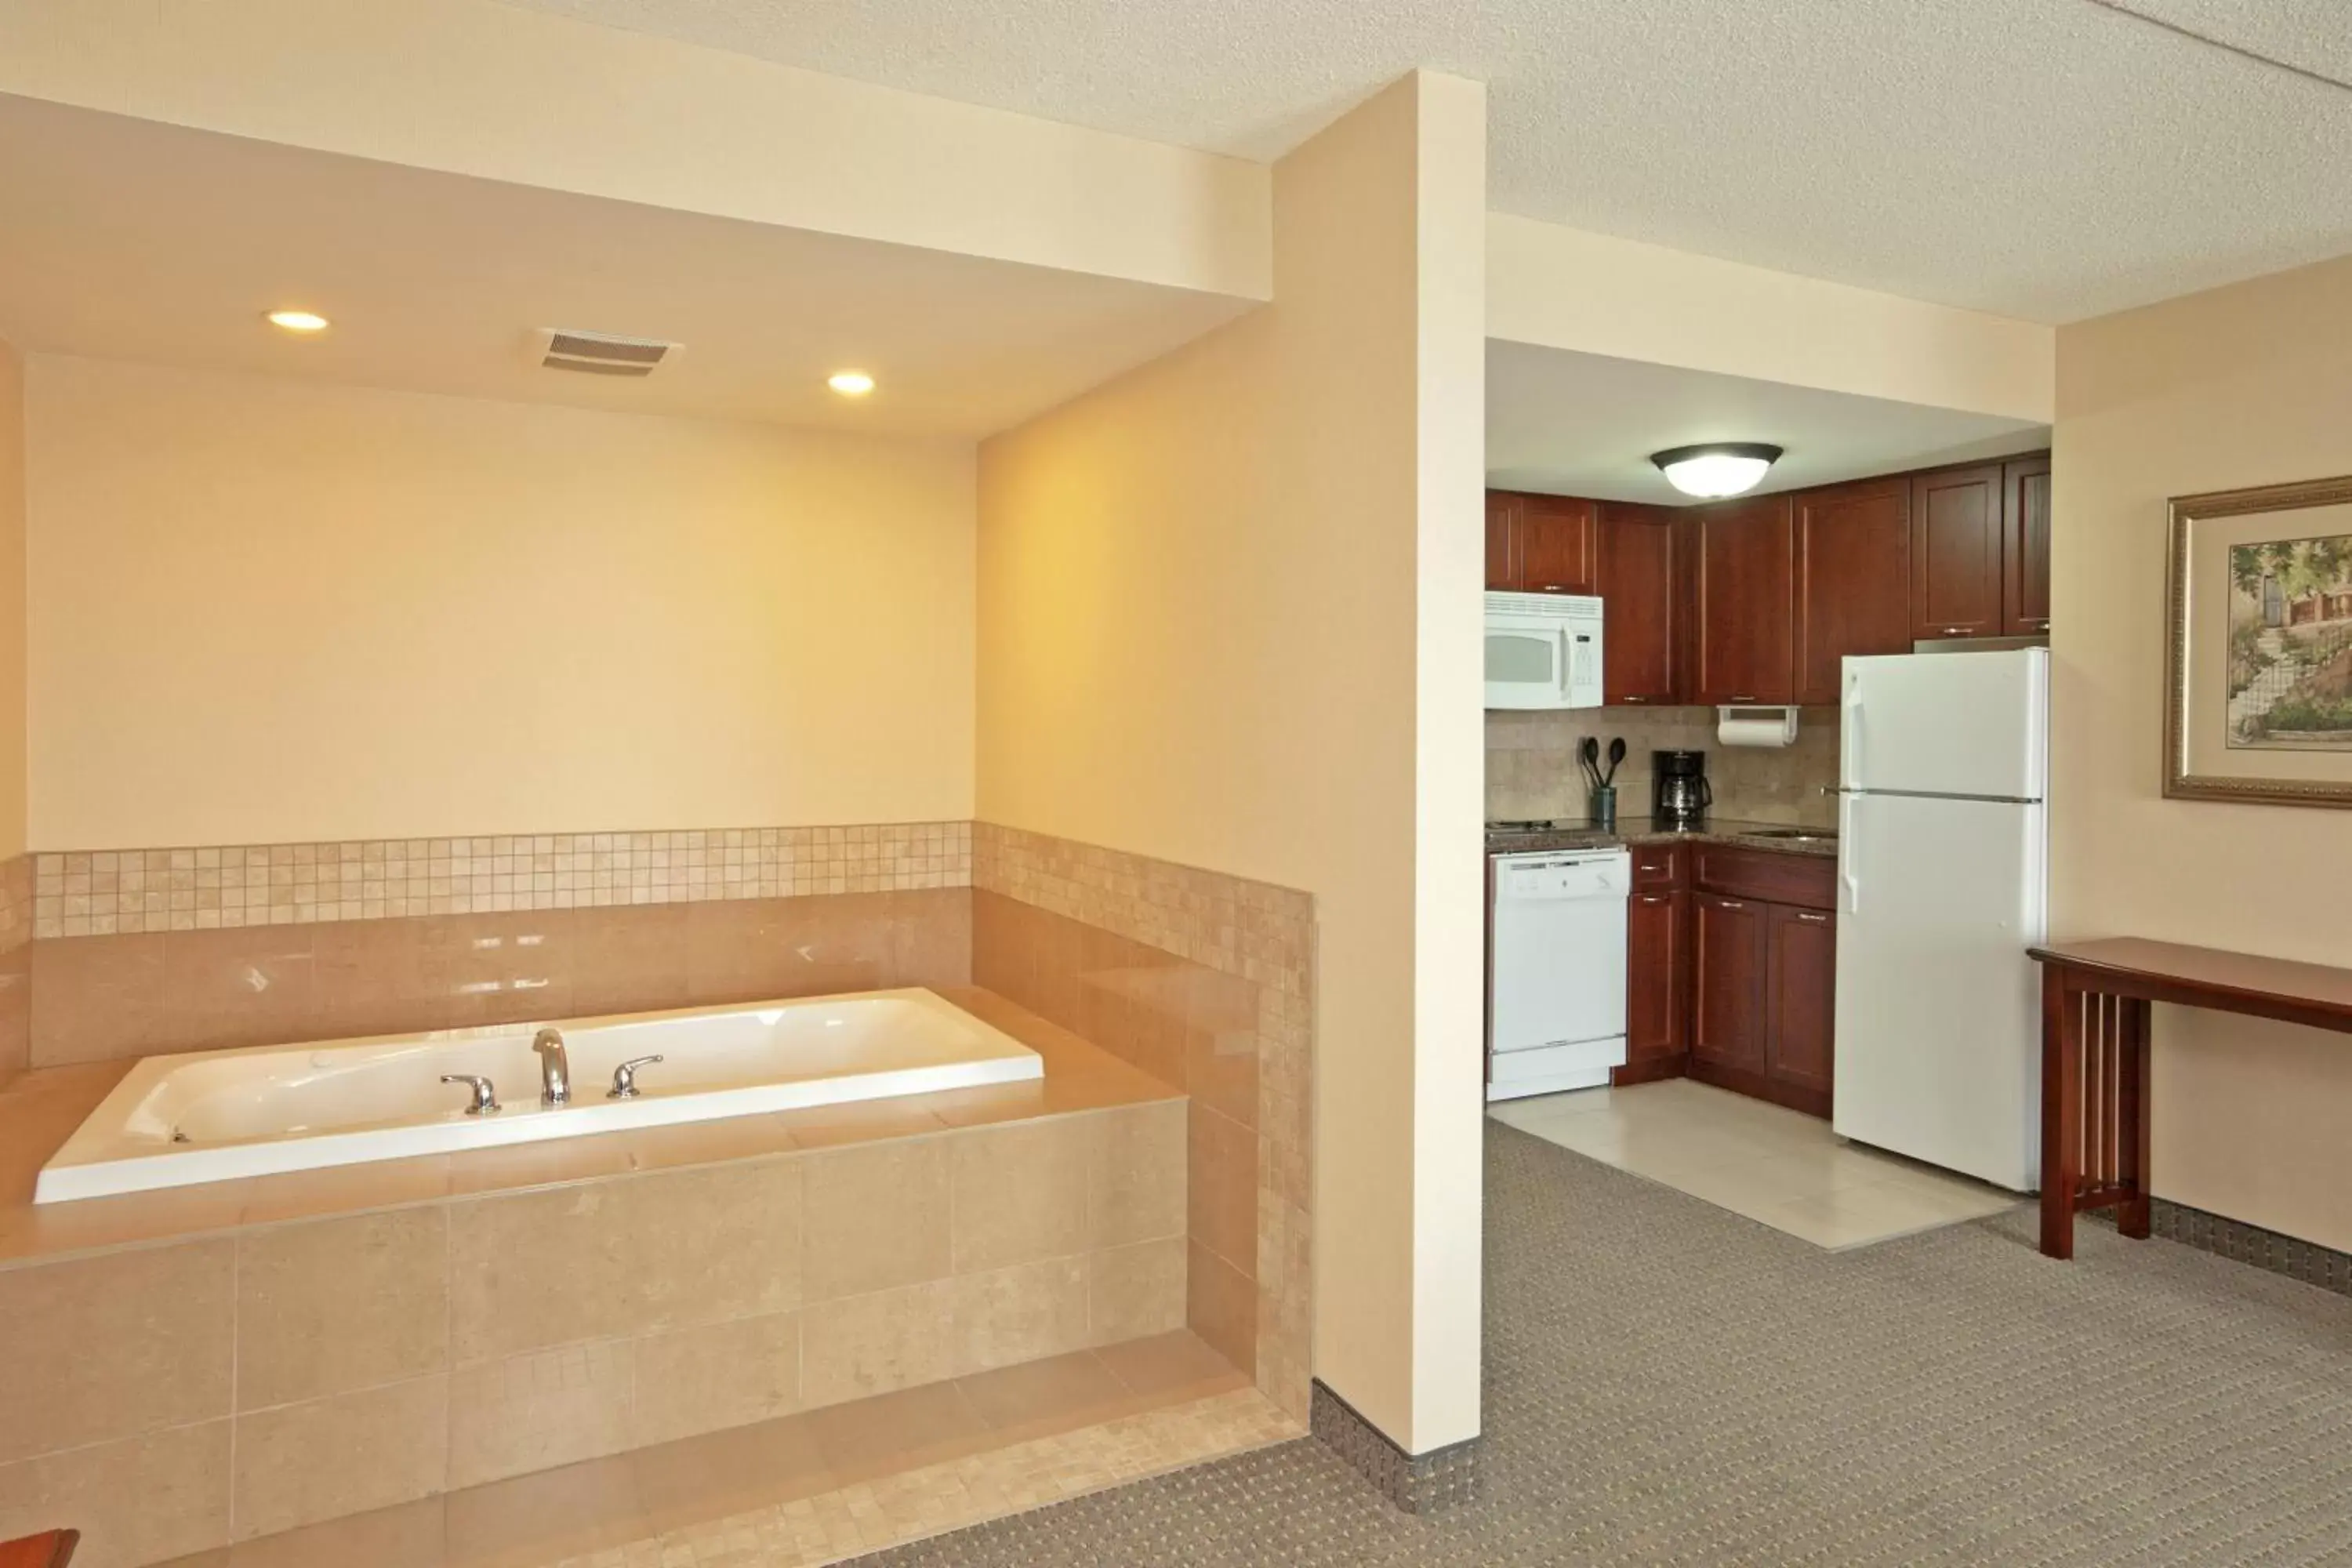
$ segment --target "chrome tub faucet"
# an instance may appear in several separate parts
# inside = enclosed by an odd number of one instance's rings
[[[541,1028],[534,1038],[532,1048],[540,1056],[542,1081],[541,1103],[551,1106],[568,1103],[571,1098],[568,1055],[561,1031],[550,1026]]]

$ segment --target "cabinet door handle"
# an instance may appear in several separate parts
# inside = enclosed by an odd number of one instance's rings
[[[1795,919],[1810,923],[1826,923],[1828,917],[1821,913],[1806,911],[1796,911]]]
[[[1744,910],[1747,906],[1741,902],[1727,899],[1718,899],[1717,907],[1726,910]]]
[[[1653,894],[1641,896],[1638,901],[1650,905],[1657,905],[1667,901],[1665,896]]]
[[[1637,704],[1648,701],[1647,698],[1636,695],[1627,695],[1621,698],[1620,701],[1624,704]]]
[[[1727,699],[1727,702],[1734,704],[1741,704],[1753,703],[1756,700],[1750,695],[1735,695]]]
[[[1945,627],[1942,634],[1947,637],[1959,637],[1969,635],[1968,627]]]

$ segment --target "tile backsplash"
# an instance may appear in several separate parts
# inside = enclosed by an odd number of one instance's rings
[[[1486,817],[1490,819],[1585,818],[1590,791],[1575,758],[1584,737],[1597,737],[1605,753],[1612,738],[1623,738],[1628,752],[1615,777],[1620,817],[1646,816],[1650,808],[1654,751],[1695,749],[1706,751],[1717,818],[1815,826],[1835,825],[1838,735],[1834,708],[1801,709],[1797,740],[1788,748],[1727,748],[1717,742],[1715,709],[1692,707],[1664,709],[1620,708],[1560,711],[1490,710],[1486,715]]]

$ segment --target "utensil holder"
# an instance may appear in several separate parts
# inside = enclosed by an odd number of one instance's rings
[[[1589,816],[1591,826],[1604,832],[1615,832],[1617,817],[1617,793],[1612,785],[1601,785],[1591,791]]]

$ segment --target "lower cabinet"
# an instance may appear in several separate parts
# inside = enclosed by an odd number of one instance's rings
[[[1833,1075],[1835,921],[1830,911],[1834,868],[1831,861],[1708,844],[1637,847],[1628,916],[1627,1062],[1612,1078],[1622,1085],[1683,1075],[1822,1116],[1829,1115]]]
[[[1833,917],[1826,911],[1769,905],[1766,919],[1766,1072],[1771,1080],[1792,1089],[1817,1093],[1825,1102],[1832,1090],[1834,1004],[1835,934]]]
[[[1694,943],[1696,996],[1692,1048],[1693,1059],[1745,1071],[1762,1071],[1767,1060],[1767,1020],[1761,1006],[1768,959],[1766,906],[1746,900],[1703,892],[1696,900],[1696,939]]]

